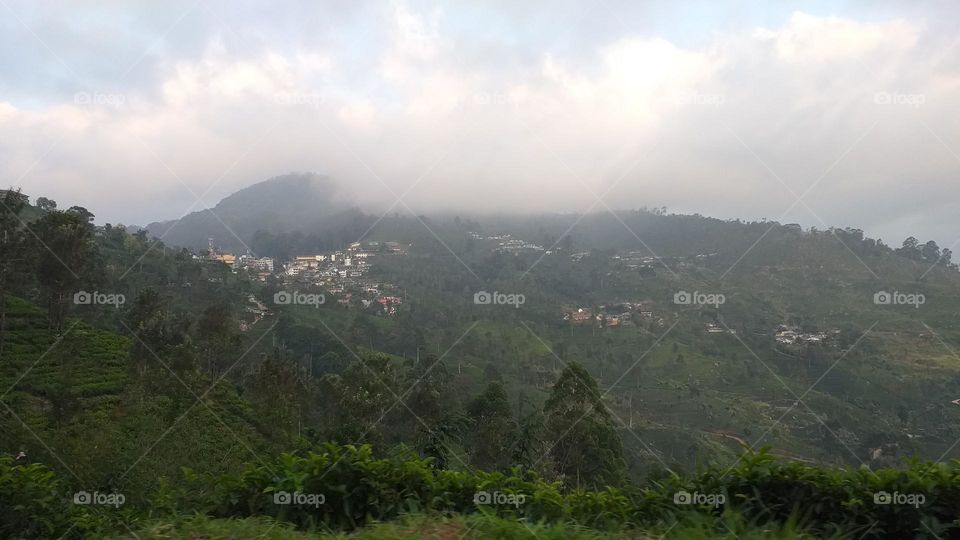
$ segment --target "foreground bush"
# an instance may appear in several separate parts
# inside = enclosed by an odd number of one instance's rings
[[[428,461],[417,458],[375,458],[371,448],[329,445],[320,452],[301,457],[287,454],[271,463],[249,467],[244,473],[218,481],[210,512],[219,516],[270,516],[306,527],[326,527],[351,530],[373,521],[388,521],[407,513],[490,514],[536,522],[566,522],[601,530],[625,530],[678,522],[691,511],[715,517],[731,511],[757,523],[787,523],[795,520],[816,534],[852,534],[881,538],[960,534],[960,464],[910,461],[905,469],[841,469],[780,462],[764,452],[747,454],[732,469],[710,468],[688,480],[676,477],[644,487],[598,491],[564,491],[559,483],[547,483],[535,475],[516,470],[510,474],[434,470]],[[323,505],[275,503],[278,494],[324,494]],[[482,494],[495,494],[500,504],[483,504]]]
[[[425,515],[430,519],[493,520],[488,523],[553,524],[610,536],[668,532],[671,537],[686,529],[691,537],[710,538],[737,526],[741,532],[800,530],[817,537],[890,538],[960,537],[960,462],[938,463],[912,461],[902,469],[841,469],[780,462],[763,452],[746,454],[734,468],[710,468],[687,480],[675,476],[646,486],[598,491],[564,490],[559,482],[548,482],[518,468],[507,474],[437,470],[431,461],[414,456],[375,457],[372,448],[327,444],[319,452],[302,455],[286,454],[267,462],[248,465],[243,472],[221,478],[188,473],[185,483],[160,484],[149,505],[128,504],[118,509],[73,505],[69,487],[42,464],[19,464],[0,457],[0,537],[33,538],[114,536],[141,522],[159,521],[161,529],[192,519],[218,518],[210,526],[229,526],[237,520],[288,524],[290,531],[357,531],[376,523],[391,522],[409,515]]]
[[[58,532],[67,530],[70,526],[70,505],[65,497],[65,491],[54,473],[41,464],[18,465],[11,457],[3,456],[0,460],[0,538],[30,537],[55,537]]]

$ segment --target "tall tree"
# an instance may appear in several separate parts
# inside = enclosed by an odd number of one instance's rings
[[[603,402],[595,381],[583,367],[573,361],[563,371],[553,388],[544,408],[547,439],[551,447],[550,454],[557,473],[563,476],[566,483],[577,486],[598,486],[622,483],[626,468],[621,437],[617,431],[611,414]]]
[[[40,209],[45,211],[49,211],[56,210],[57,204],[54,200],[44,197],[39,197],[36,201],[36,206]]]
[[[516,431],[506,393],[499,382],[492,382],[467,406],[467,415],[472,423],[472,429],[467,440],[473,463],[481,469],[492,470],[502,469],[510,465],[510,450]]]
[[[68,296],[76,292],[82,283],[90,281],[92,277],[97,251],[93,238],[93,228],[83,216],[74,212],[53,211],[46,214],[36,222],[35,228],[36,238],[40,245],[35,249],[39,254],[37,277],[41,285],[46,291],[50,326],[58,332],[62,332],[66,306]]]
[[[7,190],[0,199],[0,356],[3,352],[5,341],[7,291],[24,266],[24,258],[26,254],[24,229],[18,216],[25,204],[19,191]]]

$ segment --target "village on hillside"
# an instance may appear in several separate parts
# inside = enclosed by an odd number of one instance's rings
[[[221,251],[210,238],[207,253],[198,257],[228,265],[234,273],[246,272],[259,281],[265,282],[272,277],[281,283],[283,287],[293,290],[306,289],[323,290],[326,304],[334,298],[339,306],[350,307],[374,308],[385,315],[395,315],[403,302],[403,296],[396,285],[368,276],[374,260],[379,257],[405,256],[411,245],[388,241],[355,242],[345,249],[319,253],[298,255],[287,261],[278,261],[272,258],[258,257],[252,254],[237,255]]]

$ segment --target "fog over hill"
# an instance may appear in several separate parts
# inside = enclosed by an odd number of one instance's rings
[[[208,245],[208,239],[212,238],[223,249],[240,250],[250,243],[254,233],[260,230],[267,230],[278,233],[294,230],[307,230],[320,227],[338,213],[350,208],[343,196],[327,177],[311,173],[292,173],[275,177],[240,190],[224,198],[213,208],[193,212],[179,219],[152,223],[146,226],[149,235],[161,239],[166,243],[183,247],[200,248]]]

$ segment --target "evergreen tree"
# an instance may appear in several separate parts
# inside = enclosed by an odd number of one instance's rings
[[[487,470],[498,470],[509,466],[510,449],[515,430],[507,395],[500,383],[492,382],[467,406],[467,415],[472,423],[472,430],[468,440],[468,445],[472,458],[472,462],[479,468]]]
[[[576,363],[570,363],[563,371],[553,388],[544,408],[547,438],[556,472],[564,477],[566,484],[578,486],[591,486],[614,485],[622,482],[626,472],[622,441],[613,421],[612,415],[602,401],[596,382],[584,368]]]

